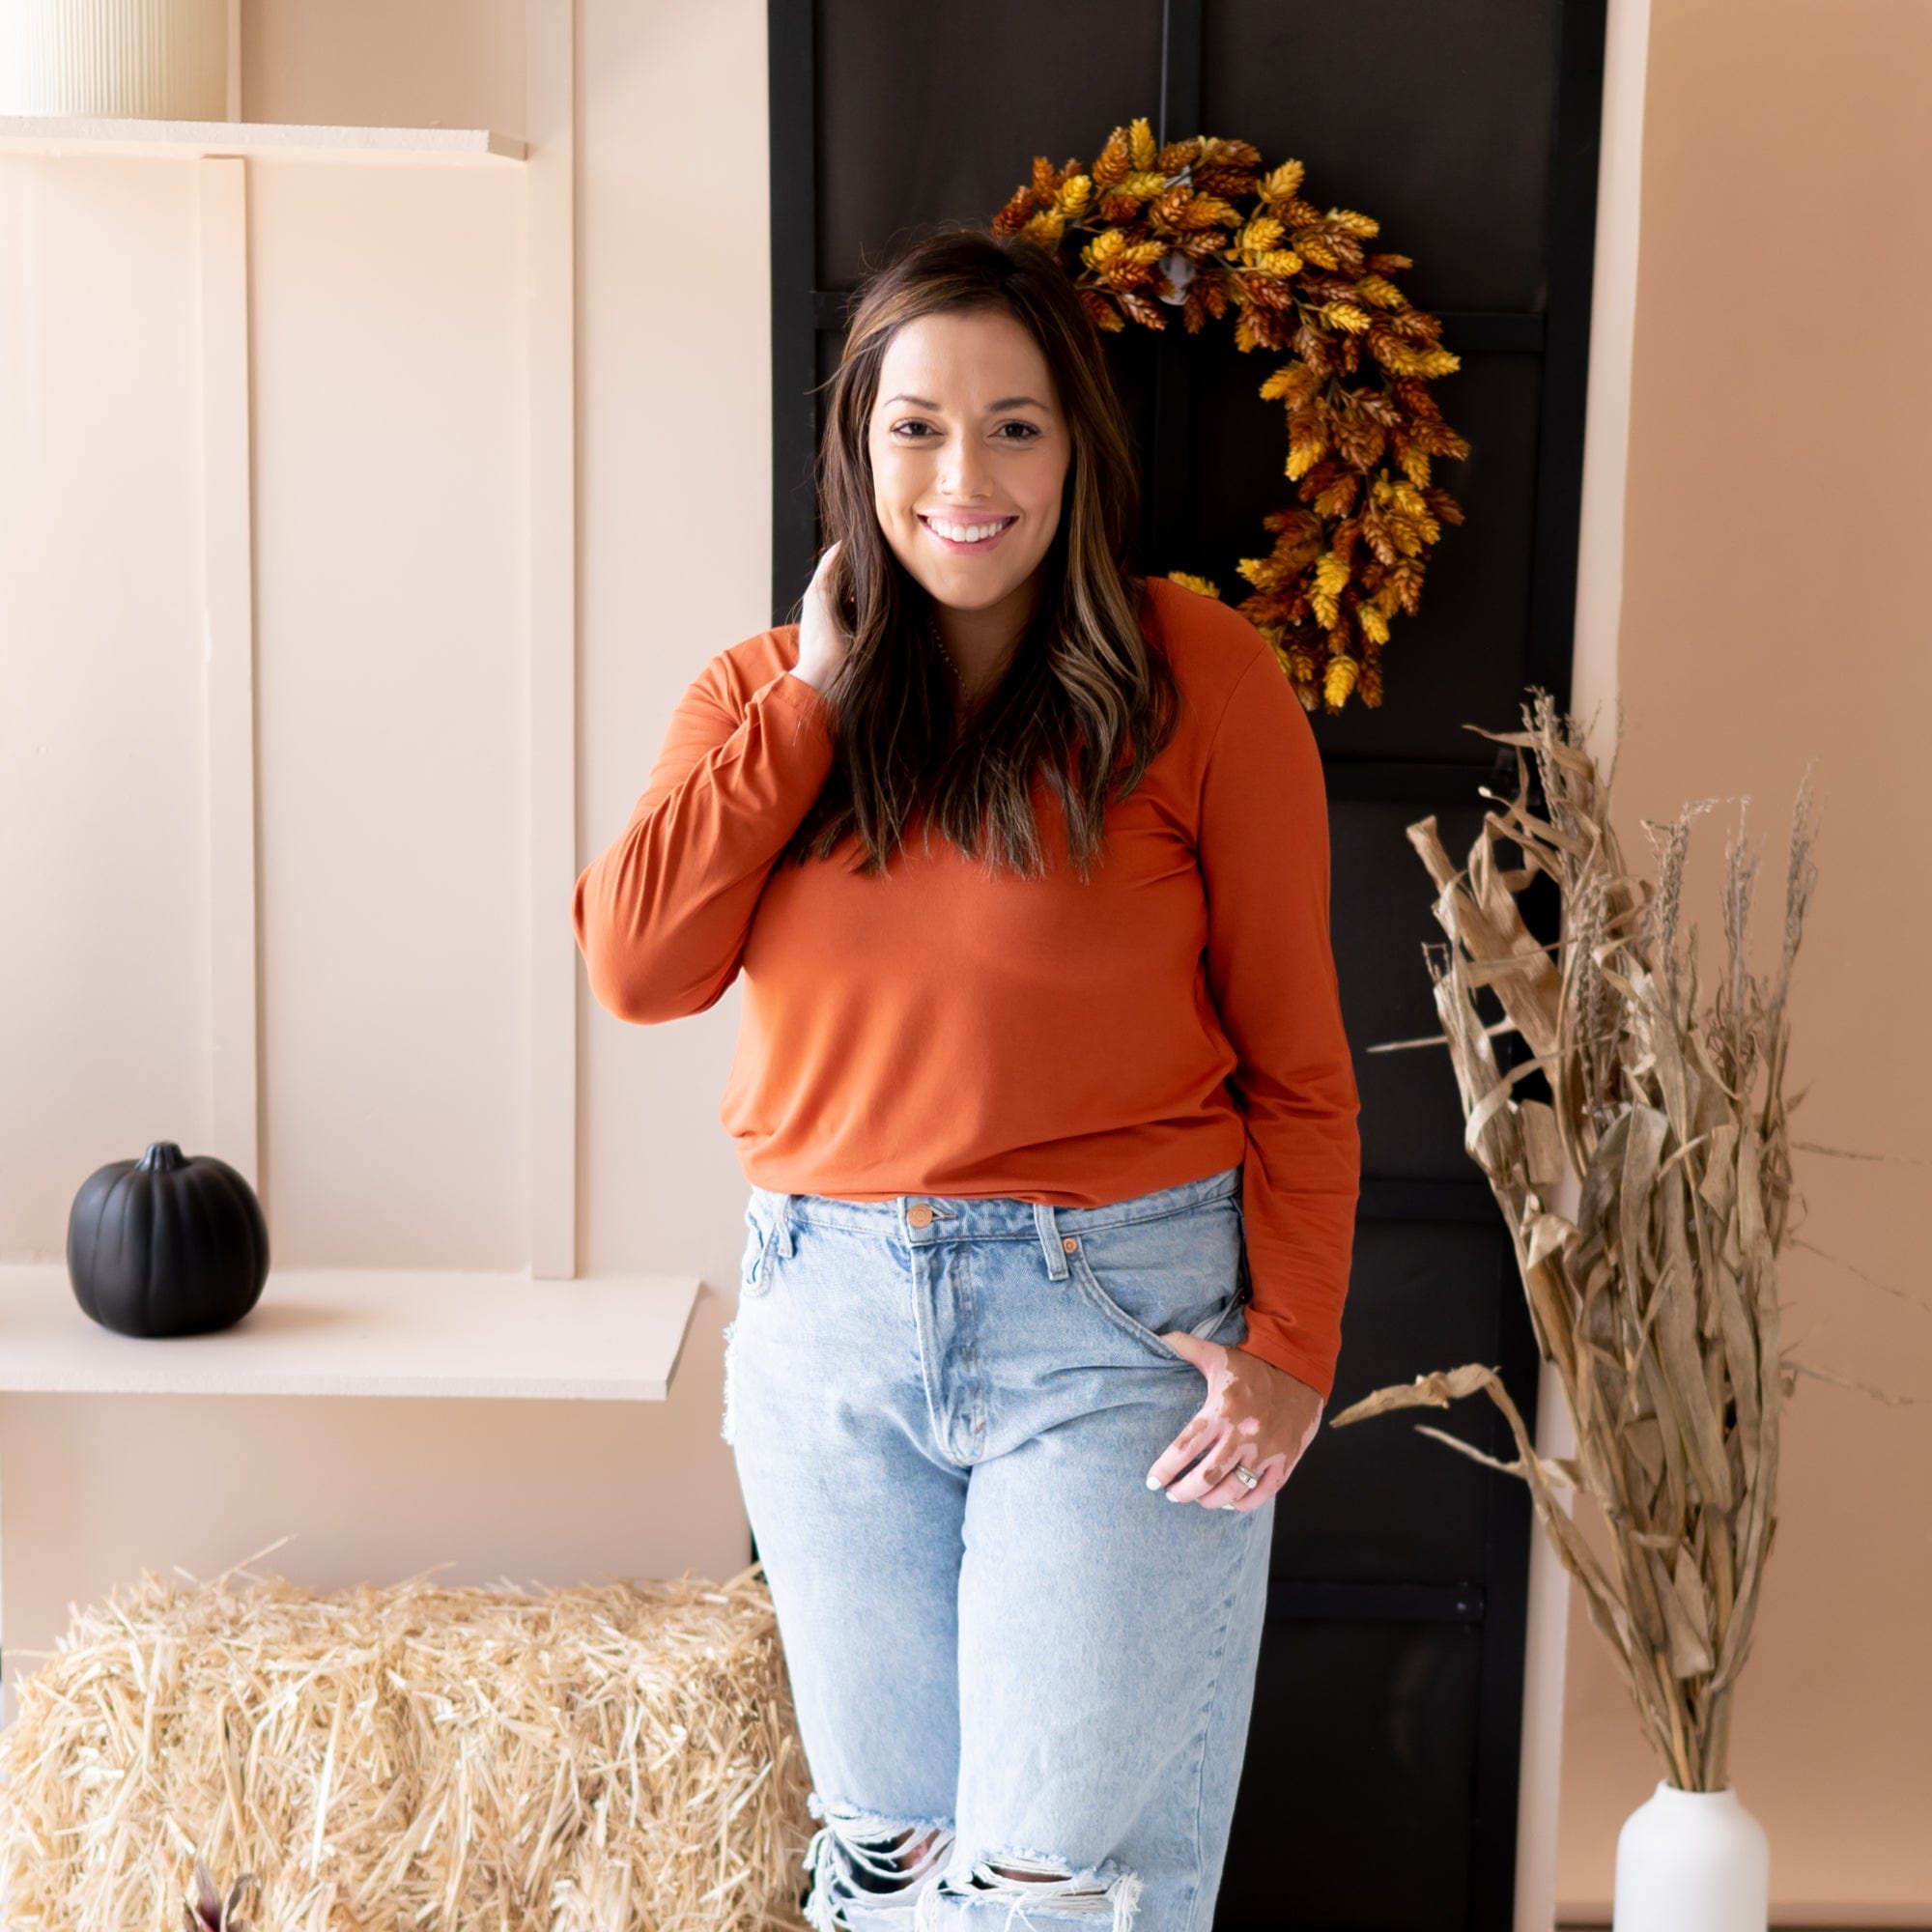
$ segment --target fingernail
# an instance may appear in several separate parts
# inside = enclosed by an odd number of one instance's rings
[[[1146,1477],[1146,1485],[1149,1490],[1159,1490],[1162,1486],[1160,1480],[1154,1475],[1151,1473]]]

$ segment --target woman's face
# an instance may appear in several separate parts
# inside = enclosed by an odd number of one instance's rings
[[[928,315],[900,327],[887,347],[867,433],[878,519],[887,541],[907,571],[942,605],[962,611],[987,611],[1028,588],[1057,530],[1071,444],[1045,359],[1030,331],[1008,314],[984,311]]]

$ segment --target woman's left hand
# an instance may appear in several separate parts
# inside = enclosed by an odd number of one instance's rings
[[[1149,1488],[1165,1488],[1169,1500],[1246,1510],[1258,1508],[1282,1488],[1318,1429],[1326,1403],[1315,1389],[1251,1352],[1175,1330],[1160,1338],[1202,1370],[1208,1383],[1202,1406],[1152,1465],[1148,1474]],[[1233,1471],[1237,1463],[1262,1479],[1251,1491]],[[1191,1462],[1197,1464],[1177,1482],[1172,1479]]]

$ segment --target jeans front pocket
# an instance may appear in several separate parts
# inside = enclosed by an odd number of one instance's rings
[[[1228,1198],[1151,1218],[1080,1229],[1069,1256],[1069,1276],[1081,1294],[1097,1312],[1166,1362],[1187,1359],[1161,1338],[1164,1331],[1179,1329],[1232,1345],[1246,1335],[1244,1306],[1248,1293],[1241,1209],[1236,1199]]]

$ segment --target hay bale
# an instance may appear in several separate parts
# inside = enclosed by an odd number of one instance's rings
[[[0,1735],[0,1892],[9,1932],[182,1932],[199,1855],[223,1897],[246,1871],[260,1880],[243,1911],[257,1932],[420,1932],[430,1926],[521,1932],[746,1932],[798,1927],[809,1783],[769,1593],[755,1563],[724,1584],[693,1579],[571,1587],[544,1593],[408,1583],[318,1595],[276,1577],[177,1587],[144,1571],[139,1587],[79,1611],[43,1667],[17,1682],[18,1716]]]

